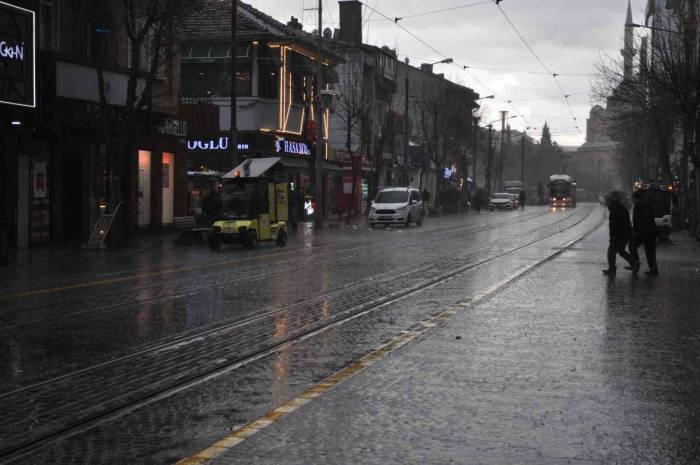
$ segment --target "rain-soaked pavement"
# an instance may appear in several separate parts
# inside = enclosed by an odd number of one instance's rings
[[[553,463],[700,463],[700,383],[697,303],[700,296],[700,251],[697,243],[675,237],[675,245],[659,248],[662,275],[656,278],[621,273],[612,281],[601,276],[606,240],[602,208],[584,204],[574,210],[551,212],[537,207],[511,213],[453,216],[430,220],[421,228],[370,231],[365,228],[297,232],[286,248],[262,247],[255,251],[230,250],[214,253],[201,246],[162,246],[92,256],[69,251],[33,257],[27,264],[0,270],[0,408],[0,463],[173,463],[204,450],[216,450],[212,463]],[[451,308],[454,314],[444,323],[332,387],[301,408],[253,430],[240,428],[289,402],[301,404],[297,396],[386,343],[423,327],[420,322]],[[232,448],[209,448],[217,440],[247,435],[257,432]]]

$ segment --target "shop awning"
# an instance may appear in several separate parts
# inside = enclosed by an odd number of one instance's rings
[[[263,175],[275,165],[279,164],[288,169],[294,170],[305,171],[309,171],[309,160],[301,158],[266,157],[264,158],[250,158],[246,160],[221,178],[228,179],[239,177],[259,177]],[[343,168],[324,160],[322,163],[322,172],[333,176],[345,174]]]
[[[302,170],[309,170],[310,165],[308,159],[287,158],[281,158],[280,163],[286,168]],[[342,175],[344,172],[343,168],[324,160],[322,163],[322,170],[324,173],[333,175],[335,174]]]
[[[280,161],[280,157],[271,157],[267,158],[251,158],[244,161],[231,171],[225,174],[222,178],[227,179],[240,177],[253,178],[262,176],[266,172],[273,166]]]

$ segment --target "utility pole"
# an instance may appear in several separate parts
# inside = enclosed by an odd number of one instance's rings
[[[438,124],[438,112],[437,103],[433,102],[431,106],[433,110],[433,122],[434,144],[433,152],[434,156],[434,160],[439,160],[439,147]],[[441,180],[442,173],[440,171],[442,167],[436,165],[435,168],[436,172],[435,181],[435,189],[433,197],[433,208],[438,208],[440,204],[440,199],[439,198],[440,194]]]
[[[490,194],[491,192],[491,179],[492,157],[493,157],[492,152],[492,131],[493,125],[490,123],[488,126],[489,131],[488,134],[488,155],[486,167],[485,178],[485,188],[487,193]]]
[[[500,111],[501,115],[501,121],[500,144],[500,152],[498,168],[496,182],[496,187],[498,191],[501,191],[503,171],[505,143],[505,122],[507,111]]]
[[[405,79],[405,98],[404,121],[404,131],[405,135],[404,148],[404,168],[408,167],[409,161],[409,150],[410,146],[409,135],[409,87],[410,81],[407,73],[407,77]],[[406,185],[409,185],[409,180],[405,178]],[[408,172],[405,168],[403,172]]]
[[[231,0],[231,42],[230,46],[231,52],[230,103],[230,121],[229,148],[230,160],[232,165],[231,169],[238,167],[239,161],[237,147],[238,146],[237,139],[237,79],[236,75],[237,61],[236,41],[237,27],[237,0]]]
[[[475,188],[479,188],[476,180],[477,164],[476,158],[477,144],[478,127],[479,117],[473,117],[473,126],[472,149],[472,173],[473,181]]]
[[[526,135],[526,130],[523,131],[523,132],[521,148],[521,174],[520,178],[523,185],[523,189],[524,189],[525,183],[525,161]]]
[[[316,77],[315,109],[316,137],[315,164],[315,180],[314,185],[316,204],[316,210],[314,213],[314,225],[315,229],[321,229],[323,226],[324,202],[323,184],[322,163],[324,155],[323,132],[323,113],[321,93],[323,88],[322,77],[323,77],[322,40],[322,0],[318,0],[318,51]]]

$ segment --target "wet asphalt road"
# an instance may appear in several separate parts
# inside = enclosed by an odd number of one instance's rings
[[[376,230],[343,228],[319,233],[302,228],[284,249],[271,246],[252,251],[225,249],[217,254],[201,246],[167,247],[126,252],[109,252],[98,257],[66,254],[0,272],[0,319],[2,327],[0,450],[8,463],[173,463],[208,445],[232,429],[258,417],[366,353],[372,348],[458,300],[474,298],[507,282],[601,224],[602,209],[584,205],[576,210],[551,212],[533,207],[522,212],[445,217],[427,222],[422,228]]]

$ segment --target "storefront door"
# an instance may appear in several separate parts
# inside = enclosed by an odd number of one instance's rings
[[[163,152],[162,157],[162,225],[173,224],[173,212],[174,190],[174,157],[172,153]]]
[[[139,150],[138,163],[138,170],[139,174],[138,179],[138,222],[139,226],[149,225],[151,221],[151,151]]]

